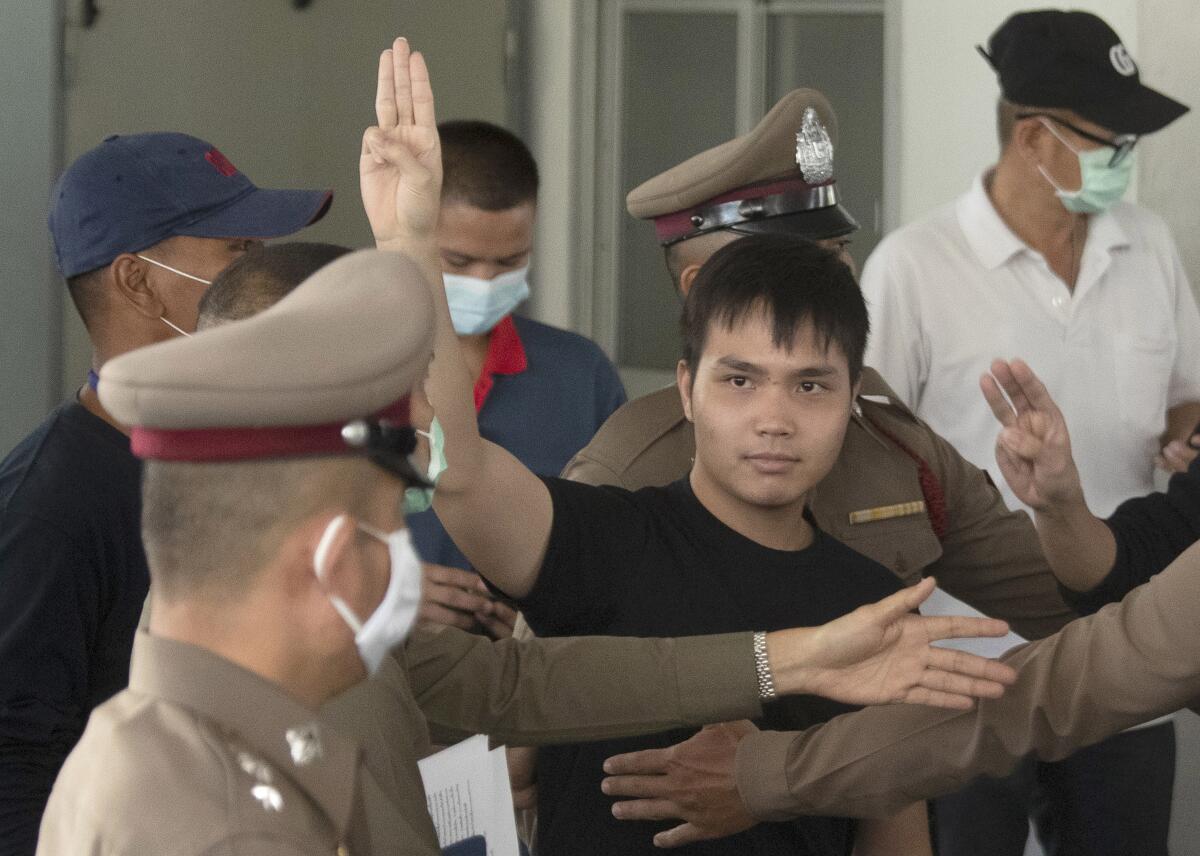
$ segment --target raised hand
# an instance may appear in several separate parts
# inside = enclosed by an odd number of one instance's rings
[[[432,240],[438,217],[442,174],[441,153],[429,74],[423,56],[418,52],[411,52],[407,39],[397,38],[391,48],[382,52],[379,62],[375,105],[377,124],[364,132],[360,157],[360,187],[363,203],[378,247],[413,251],[416,246]]]
[[[1019,500],[1037,511],[1047,510],[1057,505],[1083,503],[1083,494],[1078,472],[1072,456],[1069,433],[1063,415],[1040,380],[1023,360],[993,360],[990,373],[980,378],[981,389],[993,413],[1002,426],[996,442],[996,459],[1002,474]],[[1000,389],[1009,396],[1006,401]]]
[[[960,637],[992,637],[1005,635],[1009,627],[1001,620],[960,616],[923,616],[911,613],[935,590],[934,578],[930,578],[873,604],[867,605],[819,627],[768,634],[768,656],[780,692],[787,693],[807,692],[851,704],[911,703],[956,709],[970,709],[975,698],[997,698],[1016,677],[1014,670],[997,661],[930,644],[939,640]]]

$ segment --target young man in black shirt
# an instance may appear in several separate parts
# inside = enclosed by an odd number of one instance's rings
[[[689,477],[672,486],[632,492],[537,477],[501,448],[480,438],[468,375],[450,323],[431,234],[436,220],[440,160],[431,93],[423,64],[401,39],[381,59],[377,105],[379,126],[366,130],[360,166],[364,203],[379,247],[413,254],[426,270],[440,318],[426,390],[436,422],[429,431],[435,446],[444,434],[445,469],[437,485],[433,506],[452,537],[482,575],[527,610],[535,630],[560,634],[589,632],[656,636],[729,627],[754,630],[819,623],[894,591],[899,586],[890,572],[821,534],[805,516],[806,495],[835,462],[850,415],[867,331],[867,311],[850,270],[830,252],[795,239],[760,235],[734,243],[713,258],[698,278],[687,303],[687,358],[677,372],[685,410],[696,426],[696,462]],[[599,787],[602,761],[612,747],[572,750],[542,780],[542,854],[654,852],[650,833],[619,828]],[[833,821],[763,828],[718,846],[718,852],[846,853],[854,843],[848,822]],[[967,702],[939,692],[968,693],[973,687],[943,673],[880,694],[864,672],[859,679],[818,693],[850,703],[917,699],[949,705]],[[772,723],[815,722],[836,710],[811,701],[773,714]],[[759,661],[763,698],[771,698],[772,651],[764,650]],[[429,421],[423,395],[413,395],[413,424]],[[546,818],[562,820],[546,833]]]
[[[698,454],[690,476],[669,486],[632,492],[547,480],[554,516],[540,573],[518,600],[534,632],[548,636],[594,633],[652,636],[820,624],[900,589],[896,575],[819,531],[804,514],[804,498],[836,460],[850,413],[867,330],[867,311],[849,270],[832,253],[788,236],[751,236],[722,250],[704,267],[684,308],[685,355],[677,381],[687,414],[696,426]],[[682,732],[652,737],[542,749],[539,755],[539,847],[542,853],[653,853],[652,838],[665,824],[617,822],[600,787],[603,760],[615,753],[670,745]],[[855,846],[857,828],[849,819],[811,818],[792,823],[764,824],[697,852],[845,855]],[[770,704],[759,727],[787,730],[792,722],[816,724],[850,707],[809,697]],[[860,823],[863,836],[906,840],[908,853],[930,852],[922,805],[892,819]]]
[[[57,772],[79,737],[93,708],[126,686],[133,637],[148,589],[148,573],[140,536],[140,462],[132,456],[125,430],[106,413],[94,391],[95,374],[106,360],[130,350],[190,331],[196,323],[197,305],[210,280],[259,239],[291,234],[324,215],[331,195],[324,191],[275,191],[258,189],[211,144],[182,134],[156,133],[111,137],[73,162],[56,185],[49,220],[57,262],[94,346],[92,372],[77,398],[60,405],[0,463],[0,856],[32,856],[42,813]]]

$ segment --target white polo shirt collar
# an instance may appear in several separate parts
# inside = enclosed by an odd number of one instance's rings
[[[996,270],[1022,251],[1041,259],[1041,255],[1024,243],[1005,223],[996,210],[987,193],[985,183],[990,171],[977,175],[968,192],[958,199],[956,214],[958,221],[969,246],[984,267],[990,270]],[[1090,217],[1085,254],[1096,249],[1107,254],[1130,245],[1130,238],[1110,211]]]

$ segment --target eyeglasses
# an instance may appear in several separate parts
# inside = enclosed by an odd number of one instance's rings
[[[1024,112],[1016,114],[1016,119],[1045,118],[1070,130],[1080,137],[1103,146],[1113,149],[1113,153],[1108,163],[1108,167],[1115,167],[1125,160],[1132,151],[1139,139],[1137,134],[1123,134],[1110,139],[1106,139],[1086,131],[1057,116],[1046,113],[1036,112]]]

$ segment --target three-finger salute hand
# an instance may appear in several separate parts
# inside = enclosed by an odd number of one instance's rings
[[[1082,490],[1072,454],[1069,433],[1064,417],[1043,383],[1023,360],[1006,361],[997,359],[992,362],[989,373],[980,378],[981,389],[993,413],[1002,426],[996,442],[996,459],[1002,474],[1018,499],[1036,510],[1045,510],[1059,504],[1082,501]]]
[[[411,51],[405,38],[397,38],[390,49],[382,51],[379,62],[375,105],[377,124],[364,131],[359,168],[362,199],[377,245],[406,248],[417,242],[430,239],[436,226],[439,207],[442,169],[432,90],[427,67],[422,54]]]

